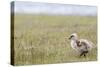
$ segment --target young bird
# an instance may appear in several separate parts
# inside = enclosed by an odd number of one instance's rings
[[[86,57],[86,55],[92,48],[92,42],[89,41],[85,39],[78,39],[78,37],[76,33],[72,33],[74,34],[71,34],[69,38],[71,41],[71,47],[80,53],[80,58],[82,56]]]

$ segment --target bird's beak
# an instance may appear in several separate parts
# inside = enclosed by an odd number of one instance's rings
[[[67,38],[70,40],[71,38],[72,37]]]

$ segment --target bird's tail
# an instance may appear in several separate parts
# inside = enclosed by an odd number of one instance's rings
[[[91,49],[93,49],[97,48],[97,44],[96,46],[93,42],[90,42],[91,46]]]

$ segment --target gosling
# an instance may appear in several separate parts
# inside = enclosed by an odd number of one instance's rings
[[[74,34],[71,34],[69,38],[71,41],[71,46],[72,48],[80,53],[80,58],[82,56],[86,57],[86,54],[92,49],[92,45],[93,43],[85,39],[78,39],[78,37],[76,33],[72,33]]]

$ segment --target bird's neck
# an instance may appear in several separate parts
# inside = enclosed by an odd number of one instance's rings
[[[71,40],[72,44],[74,44],[79,47],[81,46],[80,43],[81,42],[77,39],[73,39],[75,40]]]
[[[78,48],[77,47],[76,40],[71,40],[71,47],[74,49]]]

